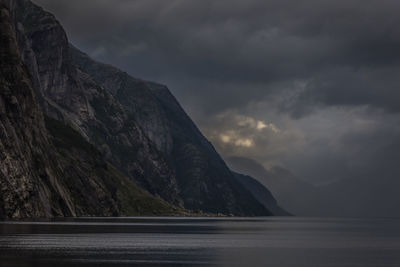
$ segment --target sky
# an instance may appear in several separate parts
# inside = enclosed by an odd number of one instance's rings
[[[72,43],[97,60],[112,64],[136,77],[166,84],[202,131],[212,142],[223,157],[238,156],[255,159],[266,167],[277,165],[285,167],[302,179],[314,184],[323,184],[356,176],[370,179],[371,173],[385,173],[392,175],[400,173],[396,160],[399,156],[400,138],[400,18],[400,0],[303,0],[212,0],[33,0],[38,4],[55,14],[65,28]]]

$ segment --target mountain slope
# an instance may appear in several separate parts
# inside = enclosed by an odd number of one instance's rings
[[[309,184],[298,179],[289,171],[281,167],[276,166],[266,170],[262,165],[254,160],[242,157],[231,157],[226,159],[230,167],[235,171],[248,174],[253,177],[271,191],[271,192],[278,202],[281,207],[291,213],[297,215],[301,216],[315,215],[317,210],[318,210],[323,206],[317,201],[321,199],[319,189]]]
[[[15,1],[0,0],[0,184],[0,218],[50,217],[55,216],[97,216],[155,214],[178,214],[184,212],[152,196],[138,187],[108,164],[94,147],[88,143],[75,131],[61,123],[52,119],[45,119],[33,93],[31,76],[23,62],[17,44],[17,40],[14,16],[18,10]]]
[[[133,181],[153,194],[175,205],[189,209],[209,212],[242,215],[267,215],[271,213],[262,205],[239,183],[209,142],[202,135],[165,86],[136,79],[113,67],[94,61],[76,49],[70,47],[65,32],[54,16],[27,0],[15,0],[17,10],[14,18],[20,51],[32,77],[34,88],[42,108],[49,117],[59,120],[72,127],[91,143],[115,166]]]
[[[133,78],[127,74],[111,66],[97,62],[75,48],[71,47],[72,54],[75,62],[81,71],[87,73],[99,84],[109,91],[134,117],[147,136],[164,156],[176,175],[177,185],[184,207],[193,210],[201,210],[216,213],[225,213],[257,215],[269,214],[240,183],[235,180],[234,176],[212,146],[201,133],[170,92],[166,86]]]
[[[17,0],[17,23],[19,45],[21,52],[24,56],[24,62],[28,66],[34,80],[35,90],[45,113],[50,117],[60,120],[72,127],[93,144],[119,169],[153,194],[161,196],[172,204],[180,205],[176,184],[175,176],[162,156],[148,139],[135,121],[114,98],[110,93],[93,81],[90,76],[82,72],[74,66],[69,48],[68,40],[64,30],[55,17],[27,0]]]
[[[34,102],[34,96],[30,86],[30,81],[20,58],[8,6],[5,1],[0,1],[0,130],[0,217],[44,216],[50,213],[52,208],[55,212],[61,212],[65,208],[69,210],[67,201],[61,201],[52,207],[48,207],[48,194],[53,187],[59,193],[57,184],[52,173],[46,169],[44,162],[51,162],[44,152],[51,147],[46,137],[42,135],[44,128],[43,118],[39,108]],[[34,142],[38,146],[33,146]]]
[[[289,216],[290,214],[278,206],[277,200],[276,200],[268,189],[255,179],[247,175],[240,174],[238,173],[234,173],[236,179],[248,190],[255,196],[257,200],[272,212],[276,216]]]
[[[83,210],[77,214],[90,214],[122,216],[149,215],[176,215],[188,213],[181,209],[174,207],[166,202],[156,198],[139,187],[105,160],[100,152],[92,145],[85,140],[78,132],[58,121],[46,116],[45,123],[51,140],[58,154],[58,157],[62,167],[62,173],[59,174],[60,180],[63,181],[71,194],[76,207]],[[108,212],[107,207],[111,204],[115,206],[115,210]]]

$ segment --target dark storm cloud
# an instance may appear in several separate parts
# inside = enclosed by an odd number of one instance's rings
[[[329,105],[370,105],[398,112],[398,106],[392,100],[399,97],[397,72],[400,59],[400,32],[398,11],[400,7],[399,1],[327,1],[322,0],[296,1],[292,0],[274,1],[242,1],[222,0],[218,1],[178,0],[171,1],[151,0],[96,0],[88,1],[36,0],[41,4],[55,12],[68,29],[73,42],[98,58],[116,64],[138,76],[157,80],[173,85],[173,89],[180,98],[194,101],[190,96],[194,91],[200,107],[210,107],[213,112],[221,111],[228,107],[247,104],[252,101],[259,101],[279,92],[290,89],[296,81],[305,81],[305,88],[293,108],[300,109],[299,105],[309,105],[317,102]],[[188,81],[183,85],[179,83],[180,78]],[[223,101],[228,93],[231,101]],[[209,100],[210,93],[216,97]]]

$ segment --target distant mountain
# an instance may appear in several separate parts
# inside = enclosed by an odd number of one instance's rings
[[[365,175],[346,177],[342,179],[323,186],[313,186],[297,179],[290,171],[280,167],[274,167],[270,169],[266,169],[259,163],[251,159],[240,157],[230,157],[225,160],[233,170],[249,174],[269,189],[282,208],[298,216],[341,217],[396,217],[400,216],[399,208],[400,198],[397,190],[400,186],[400,180],[397,173],[389,173],[384,170],[367,171]],[[392,161],[388,159],[388,164],[396,164],[394,156]]]
[[[276,216],[289,216],[292,215],[283,209],[278,205],[277,201],[268,189],[257,180],[249,176],[238,173],[234,173],[237,180],[248,190],[255,196],[257,200],[272,212]]]
[[[243,157],[228,157],[226,160],[231,169],[238,172],[247,174],[253,177],[270,190],[272,194],[277,200],[280,206],[290,213],[301,216],[311,215],[315,215],[320,208],[320,204],[315,200],[319,199],[319,190],[314,186],[300,180],[293,175],[289,170],[276,166],[269,169],[264,168],[261,164],[251,159]]]
[[[4,207],[2,213],[9,217],[89,215],[168,213],[174,211],[179,214],[185,209],[204,212],[251,216],[258,215],[271,215],[270,210],[262,204],[238,181],[212,146],[193,123],[167,88],[162,85],[137,79],[111,66],[97,62],[70,45],[64,30],[54,16],[28,0],[0,0],[7,20],[1,22],[8,32],[2,30],[2,40],[14,39],[12,49],[2,51],[2,58],[13,57],[13,63],[3,60],[4,68],[1,78],[6,80],[5,86],[17,86],[22,76],[30,84],[22,95],[27,106],[35,107],[18,116],[33,123],[25,126],[17,124],[12,108],[3,112],[14,119],[5,126],[4,135],[9,137],[12,127],[23,127],[20,137],[23,147],[4,170],[6,174],[8,169],[23,163],[27,183],[34,187],[44,180],[51,180],[49,189],[31,189],[37,201],[26,199],[16,201],[11,188],[27,188],[24,184],[10,187],[13,182],[8,174],[2,178],[2,189],[10,194],[0,199],[0,206]],[[33,163],[41,162],[41,168],[47,171],[52,168],[47,158],[59,162],[57,175],[50,179],[41,174],[33,175],[37,168]],[[20,76],[9,79],[11,71],[5,72],[13,64],[23,70]],[[38,201],[47,208],[25,209],[20,206],[30,205]],[[22,151],[37,148],[42,156],[36,157]],[[9,158],[8,153],[17,153],[8,147],[0,166],[6,166],[3,161]],[[30,134],[28,129],[37,127],[37,136]],[[9,206],[26,211],[11,212]],[[11,107],[16,101],[11,95],[9,101]],[[150,203],[146,206],[141,199],[148,199]],[[30,194],[23,190],[21,194],[25,197]],[[47,118],[44,125],[43,112]],[[25,98],[31,93],[31,99]]]

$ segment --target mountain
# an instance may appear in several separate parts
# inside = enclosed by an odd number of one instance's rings
[[[268,189],[263,185],[255,179],[249,176],[238,173],[234,173],[236,179],[248,190],[255,196],[257,200],[267,208],[276,216],[289,216],[292,215],[283,209],[278,205],[277,201]]]
[[[161,155],[151,143],[129,113],[127,113],[114,97],[93,81],[90,76],[76,68],[70,52],[68,40],[65,32],[54,16],[27,0],[16,0],[17,20],[16,24],[19,46],[25,62],[33,78],[35,91],[43,110],[48,116],[61,121],[75,129],[89,142],[93,144],[118,168],[130,177],[135,177],[135,181],[140,185],[144,185],[148,191],[156,195],[162,195],[165,200],[179,206],[179,202],[175,176]]]
[[[162,154],[173,170],[177,183],[177,190],[185,208],[193,210],[202,210],[215,213],[252,214],[262,214],[262,207],[253,200],[253,196],[238,183],[229,169],[210,143],[201,133],[170,92],[166,86],[133,78],[127,74],[111,66],[97,62],[75,48],[71,46],[71,51],[75,62],[80,70],[88,74],[100,85],[111,93],[115,98],[134,118],[146,135]]]
[[[27,0],[0,0],[9,6],[12,27],[23,62],[26,73],[29,78],[39,106],[39,113],[43,112],[47,118],[49,134],[57,133],[61,136],[49,137],[48,143],[55,148],[47,149],[69,159],[61,158],[62,163],[74,160],[86,162],[86,157],[96,156],[87,167],[95,168],[98,161],[103,161],[100,165],[110,172],[122,177],[111,180],[119,182],[127,176],[130,185],[137,185],[155,196],[154,200],[164,204],[167,202],[177,207],[189,210],[238,215],[271,215],[270,211],[265,207],[238,181],[212,146],[197,128],[167,88],[162,85],[137,79],[111,66],[97,62],[69,44],[65,31],[53,15]],[[76,139],[80,136],[80,146],[71,147],[63,146],[69,142],[63,139],[63,131],[68,132],[71,127],[75,133],[65,137]],[[81,188],[89,187],[93,184],[92,177],[79,177]],[[76,175],[72,172],[68,172],[68,186],[75,188],[74,176],[79,176],[77,171]],[[53,131],[61,127],[50,127],[58,123],[68,128],[61,131]],[[90,153],[85,149],[91,146],[100,153]],[[109,192],[105,183],[103,193],[97,196],[105,195]],[[46,132],[44,125],[38,132]],[[110,166],[107,162],[111,163],[115,168]],[[31,146],[37,144],[32,141]]]
[[[55,216],[107,216],[149,214],[184,214],[183,210],[175,208],[166,202],[156,198],[138,187],[104,160],[101,154],[75,131],[62,123],[44,116],[33,92],[31,75],[23,63],[17,42],[16,36],[14,15],[18,10],[14,1],[0,0],[0,165],[0,218],[50,217]]]
[[[277,166],[267,169],[255,160],[243,157],[228,157],[226,160],[230,168],[238,172],[248,174],[253,177],[271,191],[272,195],[276,198],[280,206],[292,214],[305,216],[316,215],[317,211],[323,209],[322,205],[317,201],[320,199],[320,194],[319,189],[309,184],[298,179],[287,169]]]

